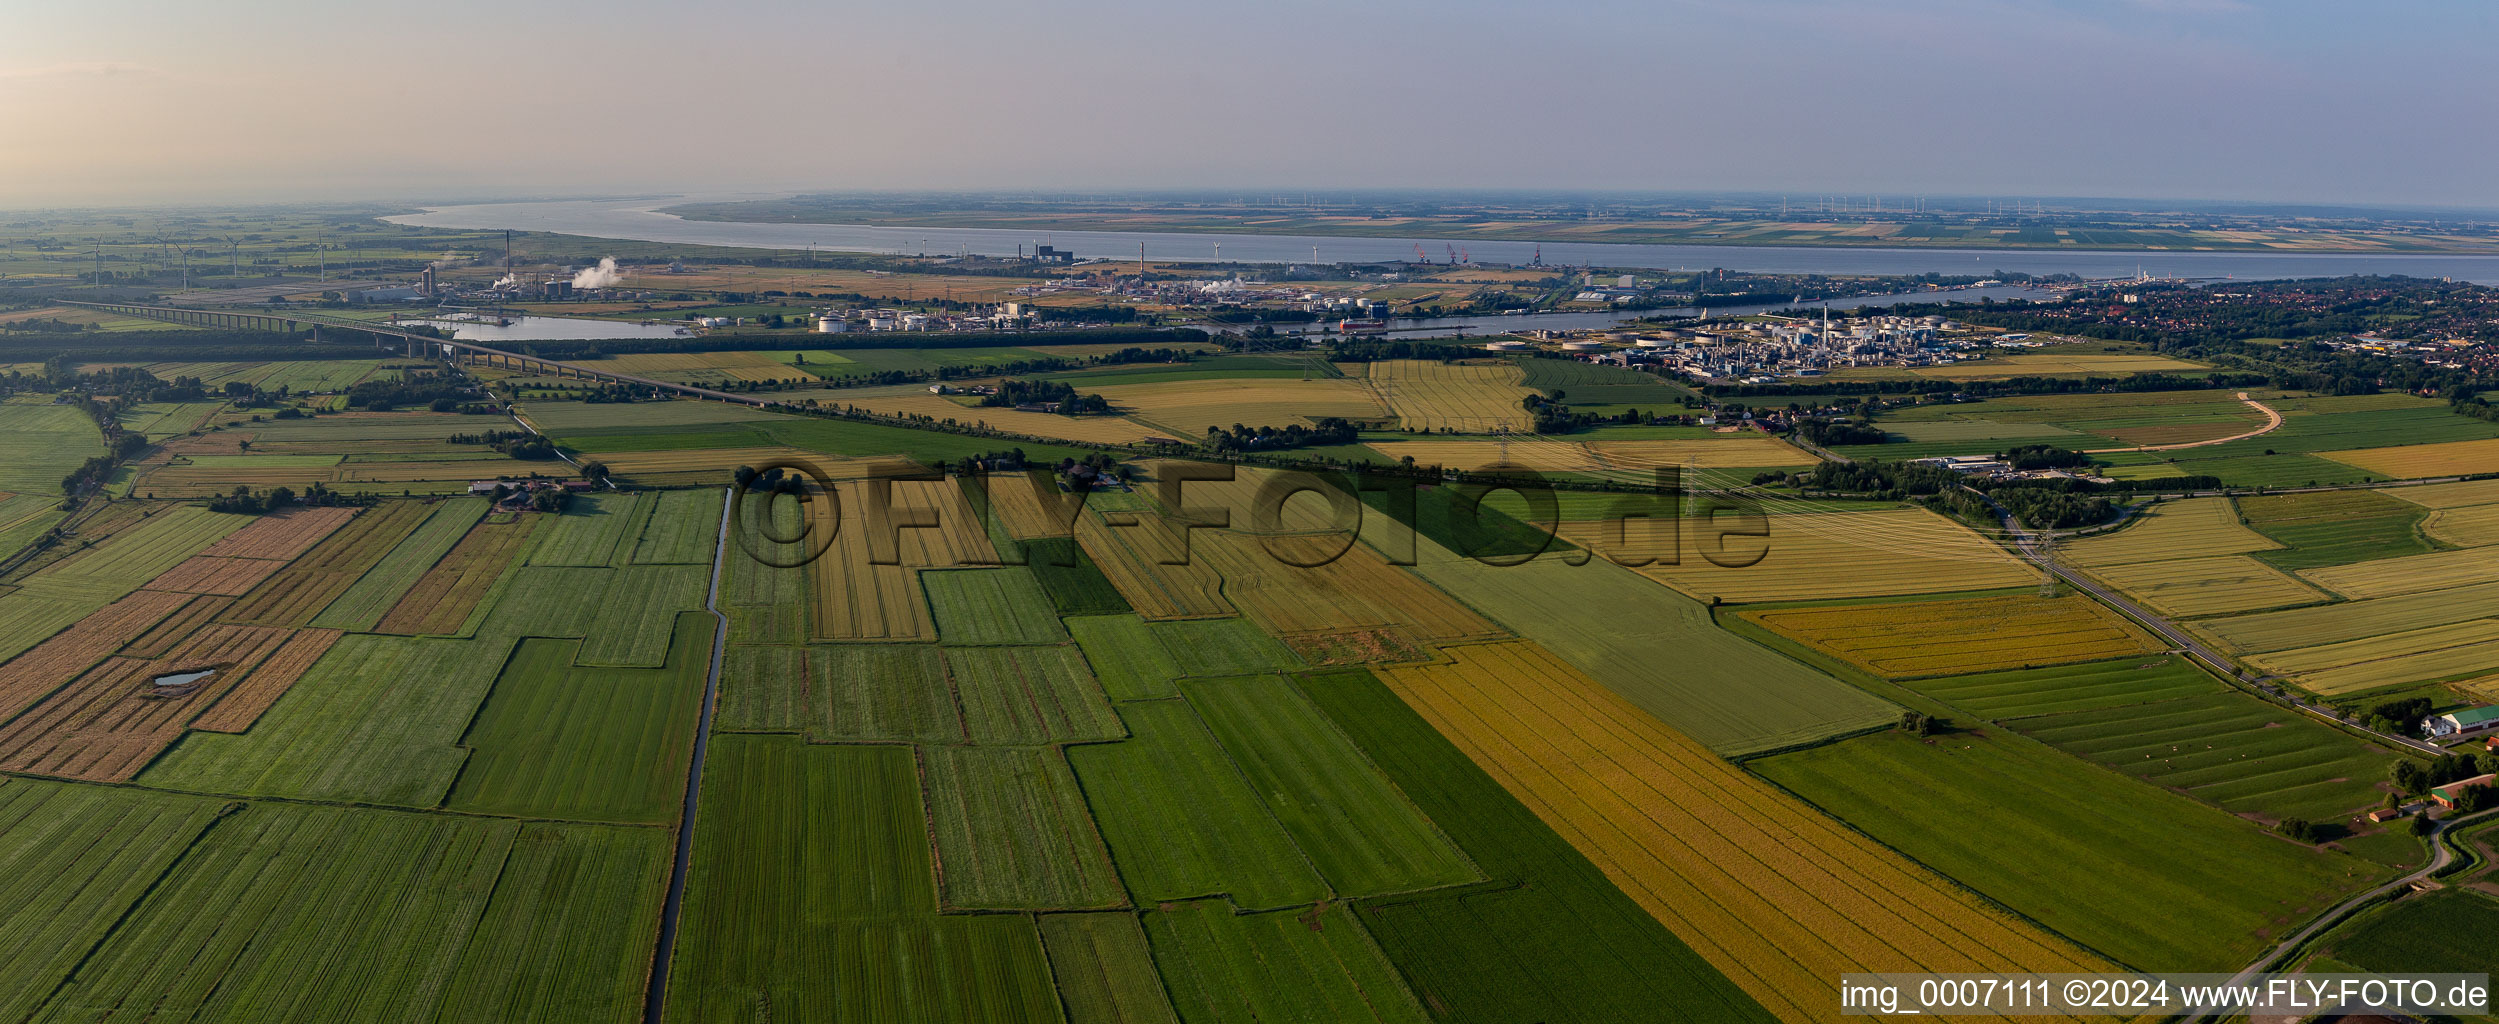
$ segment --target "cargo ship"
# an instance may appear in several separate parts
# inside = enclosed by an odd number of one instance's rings
[[[1387,330],[1388,324],[1384,319],[1342,319],[1337,325],[1339,332],[1347,333],[1381,332]]]

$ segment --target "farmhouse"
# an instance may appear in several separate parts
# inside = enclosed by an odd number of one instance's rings
[[[2486,705],[2430,717],[2424,724],[2425,733],[2433,739],[2457,738],[2499,728],[2499,705]]]
[[[2499,775],[2483,774],[2431,789],[2430,795],[2441,807],[2451,811],[2456,809],[2465,790],[2488,787],[2499,781]]]

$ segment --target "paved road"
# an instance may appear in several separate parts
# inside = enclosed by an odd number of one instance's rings
[[[647,983],[644,1016],[645,1024],[660,1024],[663,1015],[668,977],[673,957],[690,859],[698,801],[729,625],[717,602],[734,500],[725,500],[705,606],[715,617],[715,635],[686,785],[671,876],[664,903],[661,930]]]
[[[2182,628],[2082,574],[2059,564],[2037,545],[2037,535],[2021,526],[2008,510],[1991,496],[1973,489],[1997,512],[2008,535],[2013,537],[2022,554],[2063,581],[2090,594],[2158,632],[2177,649],[2185,651],[2228,679],[2242,679],[2232,660]],[[2339,711],[2292,697],[2267,695],[2271,699],[2342,727],[2363,731],[2387,745],[2435,756],[2447,753],[2443,748],[2414,738],[2377,732],[2342,718]]]
[[[2249,965],[2230,980],[2230,985],[2246,985],[2252,977],[2276,965],[2318,935],[2340,923],[2359,910],[2392,893],[2428,878],[2454,862],[2455,852],[2441,839],[2446,833],[2467,823],[2499,812],[2491,810],[2451,821],[2440,822],[2436,832],[2427,840],[2434,855],[2428,866],[2355,896],[2328,910]],[[2193,1024],[2213,1016],[2207,1012],[2184,1017],[2181,1024]]]

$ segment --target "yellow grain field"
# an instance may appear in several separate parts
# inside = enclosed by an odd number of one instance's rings
[[[1286,378],[1207,379],[1103,386],[1094,390],[1157,435],[1192,441],[1201,440],[1209,427],[1309,425],[1326,416],[1358,420],[1384,420],[1393,416],[1364,380],[1322,377],[1309,380]]]
[[[2485,582],[2499,577],[2499,547],[2480,547],[2429,553],[2304,570],[2298,574],[2310,582],[2349,598],[2361,599],[2436,590]]]
[[[1504,460],[1542,472],[1645,474],[1662,467],[1689,467],[1698,469],[1789,468],[1812,466],[1816,457],[1775,437],[1752,432],[1736,432],[1712,437],[1581,442],[1529,437],[1500,441],[1430,439],[1371,443],[1369,447],[1394,460],[1412,456],[1418,464],[1464,469],[1489,466]]]
[[[2248,658],[2250,665],[2285,676],[2302,687],[2325,696],[2417,681],[2468,675],[2499,667],[2499,619],[2479,619],[2345,642],[2283,651]]]
[[[2240,523],[2234,504],[2227,498],[2198,498],[2160,503],[2137,520],[2112,533],[2071,541],[2064,546],[2063,557],[2069,564],[2098,567],[2148,561],[2244,553],[2275,549],[2283,546]]]
[[[2392,479],[2409,479],[2499,471],[2499,438],[2325,452],[2316,453],[2321,457],[2344,463]]]
[[[2229,614],[2324,601],[2329,596],[2276,569],[2244,554],[2129,563],[2095,568],[2092,574],[2166,616],[2179,617]]]
[[[1661,724],[1530,642],[1508,642],[1448,648],[1452,663],[1376,670],[1392,689],[1677,936],[1783,1020],[1837,1019],[1840,1012],[1831,978],[1864,971],[2106,970],[2095,958],[1996,909],[1955,885],[1819,813]]]
[[[1267,548],[1273,543],[1293,562],[1318,562],[1320,553],[1336,551],[1335,544],[1310,537],[1263,538],[1229,531],[1199,531],[1192,552],[1214,569],[1223,582],[1223,592],[1249,618],[1271,633],[1298,633],[1401,626],[1408,635],[1431,641],[1504,635],[1502,631],[1420,577],[1388,564],[1380,554],[1358,543],[1324,564],[1305,568],[1289,563]]]
[[[2425,535],[2442,542],[2463,547],[2499,544],[2499,504],[2436,510],[2421,525]]]
[[[2445,509],[2499,503],[2499,478],[2419,486],[2385,488],[2379,492],[2434,509]]]
[[[1399,428],[1439,432],[1488,433],[1506,426],[1513,431],[1524,430],[1532,421],[1520,402],[1534,391],[1523,386],[1524,370],[1505,360],[1481,364],[1445,363],[1434,360],[1383,360],[1364,364],[1364,379],[1393,411]]]
[[[1201,555],[1185,554],[1177,532],[1165,526],[1161,517],[1150,513],[1088,513],[1079,521],[1075,535],[1081,547],[1134,609],[1147,620],[1227,616],[1237,611],[1225,597],[1221,578]],[[1134,525],[1111,526],[1105,515]],[[1167,564],[1185,559],[1186,564]]]
[[[924,417],[936,421],[953,420],[962,425],[984,425],[991,429],[1029,435],[1095,443],[1123,444],[1142,440],[1158,432],[1123,416],[1065,416],[1044,412],[1027,412],[1008,407],[984,407],[960,404],[947,397],[927,392],[924,385],[899,389],[862,389],[840,393],[839,403],[890,416]]]
[[[1753,611],[1742,616],[1875,674],[1896,679],[1949,675],[2109,659],[2164,649],[2153,636],[2091,598],[2077,595],[2057,598],[2022,596]]]
[[[813,509],[820,529],[837,529],[830,547],[806,566],[812,591],[813,635],[819,639],[877,641],[936,640],[935,623],[917,581],[918,566],[903,564],[902,554],[925,557],[930,539],[911,536],[943,531],[905,530],[900,548],[883,531],[891,523],[872,520],[863,484],[840,484],[841,502],[836,523],[833,510],[821,503]],[[980,529],[967,513],[955,531]]]
[[[2030,585],[2040,578],[2036,570],[1979,534],[1923,509],[1908,508],[1878,511],[1775,515],[1760,520],[1770,533],[1765,537],[1722,537],[1714,530],[1705,532],[1697,520],[1685,520],[1679,564],[1642,566],[1639,572],[1694,597],[1735,602],[1789,601],[1936,593]]]

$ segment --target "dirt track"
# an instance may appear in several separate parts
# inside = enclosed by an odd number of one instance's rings
[[[2284,420],[2279,412],[2251,398],[2244,392],[2238,392],[2237,398],[2266,415],[2269,421],[2259,429],[2227,437],[2201,441],[2173,444],[2085,450],[2084,454],[2098,454],[2171,451],[2221,444],[2260,436],[2279,428]]]

